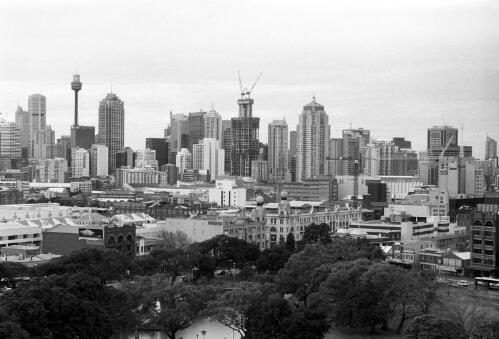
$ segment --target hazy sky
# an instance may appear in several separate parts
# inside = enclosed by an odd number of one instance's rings
[[[499,1],[462,1],[268,1],[88,1],[0,1],[0,110],[7,119],[13,120],[17,102],[27,109],[27,96],[38,92],[47,96],[47,121],[56,131],[56,135],[68,134],[73,120],[73,93],[70,89],[71,76],[77,69],[83,83],[80,99],[80,124],[97,124],[98,103],[111,89],[125,102],[125,144],[135,148],[144,146],[146,136],[160,137],[169,122],[169,112],[182,113],[211,109],[211,102],[224,119],[236,116],[239,88],[237,72],[241,71],[243,82],[250,86],[260,71],[264,73],[254,91],[254,115],[261,118],[260,133],[262,141],[267,139],[268,122],[286,117],[291,131],[295,129],[302,107],[311,100],[313,92],[329,114],[333,137],[340,137],[342,129],[352,126],[368,128],[377,140],[388,140],[395,136],[404,136],[413,141],[413,149],[422,150],[426,147],[426,128],[444,123],[460,128],[464,126],[464,143],[473,146],[475,156],[483,157],[485,135],[499,139]]]

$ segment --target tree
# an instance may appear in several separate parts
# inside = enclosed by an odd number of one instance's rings
[[[4,322],[0,322],[0,338],[21,339],[29,339],[29,333],[25,330],[18,324],[12,321],[2,321]]]
[[[275,247],[270,249],[265,249],[260,255],[256,263],[257,271],[261,273],[268,271],[270,273],[274,274],[285,265],[292,253],[287,248],[281,247]]]
[[[0,277],[1,281],[6,283],[7,286],[15,287],[15,278],[22,277],[28,275],[29,269],[24,265],[20,263],[12,262],[2,262],[0,265]]]
[[[162,267],[161,271],[164,273],[170,272],[172,276],[171,277],[171,285],[173,285],[177,277],[181,275],[182,271],[191,270],[192,264],[188,255],[187,252],[182,249],[175,249],[169,250],[163,249],[161,250],[155,250],[150,253],[151,256],[155,258],[161,263]]]
[[[406,330],[405,335],[405,339],[425,339],[429,338],[450,339],[466,339],[465,329],[459,324],[446,319],[438,318],[432,315],[425,314],[414,318]]]
[[[296,247],[294,234],[291,231],[287,236],[286,238],[285,247],[288,251],[293,252],[295,251]]]
[[[245,266],[252,265],[258,258],[260,254],[260,251],[257,245],[249,243],[240,239],[223,235],[219,235],[217,236],[202,242],[191,245],[190,249],[209,256],[214,259],[217,268],[231,269],[235,264],[240,269]]]
[[[306,244],[311,244],[316,243],[327,244],[331,243],[330,229],[328,225],[322,222],[320,225],[313,223],[305,227],[303,238],[303,242]]]
[[[35,267],[32,273],[36,276],[48,276],[53,274],[60,275],[81,272],[101,279],[101,283],[104,284],[109,280],[118,280],[126,276],[128,272],[132,272],[136,269],[134,263],[131,258],[120,252],[115,250],[102,250],[91,248],[87,248],[73,252],[66,256],[61,257]]]
[[[163,244],[165,248],[169,250],[176,249],[183,249],[187,248],[190,242],[187,234],[186,233],[179,230],[175,231],[177,232],[164,231],[162,232]]]
[[[156,324],[160,326],[170,339],[175,339],[178,331],[185,329],[191,326],[193,321],[201,312],[205,308],[207,303],[213,296],[213,290],[206,288],[200,288],[199,286],[181,285],[177,285],[166,289],[155,291],[150,295],[160,301],[160,310],[155,312],[156,314],[154,319]]]
[[[348,326],[356,328],[367,326],[372,334],[374,333],[376,325],[384,320],[384,314],[380,313],[377,308],[380,303],[380,297],[378,291],[372,291],[364,286],[364,280],[369,280],[369,276],[363,279],[363,275],[367,272],[372,264],[372,262],[366,259],[358,259],[354,261],[340,262],[333,266],[327,280],[322,283],[319,292],[319,297],[314,299],[323,302],[326,308],[331,310],[332,320],[339,326]]]
[[[245,338],[260,339],[266,338],[287,339],[318,339],[323,338],[330,325],[326,322],[324,314],[304,308],[300,308],[293,311],[288,302],[278,294],[271,295],[257,307],[257,312],[253,313],[249,320],[249,324]]]
[[[492,321],[486,322],[484,321],[475,326],[471,333],[470,338],[473,339],[492,339],[499,338],[499,321]]]
[[[274,292],[273,286],[267,285],[262,285],[243,282],[238,287],[224,293],[208,304],[206,315],[239,333],[243,339],[251,327],[250,321],[258,309],[260,305],[268,296]]]
[[[427,271],[421,271],[416,273],[413,277],[414,281],[414,286],[418,286],[413,291],[412,301],[415,307],[419,312],[421,314],[428,314],[432,305],[439,300],[438,296],[437,291],[440,286],[438,282],[436,282],[435,277],[435,273]]]
[[[130,310],[129,300],[124,292],[102,285],[99,278],[91,277],[81,273],[76,274],[33,279],[30,283],[4,296],[1,302],[6,311],[17,319],[18,324],[28,332],[31,337],[52,338],[104,338],[109,337],[117,330],[133,323],[133,317]]]

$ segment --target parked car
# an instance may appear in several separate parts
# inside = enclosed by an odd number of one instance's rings
[[[439,283],[448,283],[448,280],[444,278],[438,278],[435,280]]]
[[[464,287],[468,287],[470,286],[470,282],[466,280],[461,280],[458,282],[458,286]]]

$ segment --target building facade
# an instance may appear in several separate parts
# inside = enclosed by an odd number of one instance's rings
[[[299,119],[298,130],[297,170],[297,181],[313,178],[319,176],[328,174],[328,161],[325,159],[329,152],[330,127],[327,113],[324,111],[324,107],[316,102],[314,97],[311,103],[305,105]]]
[[[105,145],[95,144],[91,146],[90,153],[90,174],[92,177],[103,176],[108,176],[108,149]]]
[[[288,123],[284,120],[274,120],[268,127],[268,171],[270,180],[275,181],[283,181],[288,170],[289,161],[288,140]]]
[[[109,93],[104,99],[100,101],[99,106],[98,126],[99,130],[98,139],[99,137],[98,143],[107,146],[109,155],[108,166],[109,173],[115,173],[116,167],[116,153],[124,147],[124,116],[125,112],[124,107],[124,103],[115,93]]]

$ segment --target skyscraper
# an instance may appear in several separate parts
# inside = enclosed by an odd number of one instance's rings
[[[15,123],[7,121],[6,119],[0,118],[0,158],[2,161],[1,167],[12,168],[17,168],[17,164],[21,157],[21,131],[18,125]]]
[[[231,119],[232,140],[231,155],[231,175],[237,176],[250,177],[251,175],[251,162],[258,159],[259,149],[259,123],[260,119],[252,116],[252,108],[254,100],[250,98],[249,92],[245,93],[241,93],[241,97],[238,101],[239,109],[239,117]]]
[[[225,171],[229,173],[230,173],[231,169],[231,160],[232,138],[232,124],[231,120],[222,120],[222,146],[225,152]]]
[[[221,117],[219,113],[218,113],[213,109],[204,115],[204,138],[214,138],[222,143],[222,121]]]
[[[360,163],[359,169],[361,172],[364,167],[365,160],[363,156],[365,154],[365,150],[366,146],[370,143],[370,130],[366,130],[362,128],[353,129],[351,128],[342,131],[343,141],[343,155],[341,156],[348,158],[348,160],[342,161],[343,169],[343,173],[346,175],[354,175],[355,169],[355,161],[359,161]]]
[[[155,150],[156,152],[156,159],[158,163],[159,168],[164,165],[168,163],[169,149],[169,144],[166,140],[165,138],[146,138],[146,148],[148,149]]]
[[[72,178],[88,177],[90,174],[90,158],[88,150],[81,148],[73,148],[72,150],[71,173]]]
[[[30,127],[29,123],[30,121],[30,117],[28,112],[23,110],[21,106],[18,105],[15,115],[15,121],[17,125],[20,129],[21,137],[21,143],[22,157],[26,159],[28,157],[29,135],[29,131]]]
[[[55,145],[55,133],[50,126],[46,126],[46,128],[35,131],[32,137],[33,152],[32,157],[36,159],[44,159],[53,158],[55,155],[53,151],[54,150],[53,146]]]
[[[90,153],[90,174],[92,177],[101,176],[108,176],[108,148],[104,145],[95,144],[91,146]]]
[[[123,166],[128,167],[133,167],[135,163],[136,157],[136,152],[135,152],[129,147],[125,147],[117,152],[116,157],[116,168],[119,168]]]
[[[299,117],[298,132],[297,172],[297,182],[327,174],[328,172],[328,162],[324,159],[328,154],[330,134],[330,127],[327,114],[324,110],[325,107],[316,102],[314,96],[312,102],[304,106],[303,110]]]
[[[104,99],[100,101],[99,108],[99,143],[108,146],[109,157],[108,168],[110,174],[115,173],[116,167],[116,153],[124,147],[124,103],[115,93],[109,93]]]
[[[42,95],[38,94],[34,94],[28,97],[29,128],[28,137],[29,137],[28,152],[28,157],[33,157],[33,146],[35,134],[38,131],[46,128],[46,97]]]
[[[198,144],[200,140],[202,140],[205,136],[205,121],[204,119],[206,112],[201,111],[199,112],[189,113],[188,119],[189,137],[189,149],[192,153],[192,147],[194,144]]]
[[[497,154],[497,141],[494,139],[487,136],[485,146],[485,160],[494,159],[496,159],[496,161],[498,157]]]
[[[288,169],[289,156],[288,149],[288,123],[284,120],[275,120],[268,125],[268,176],[271,180],[280,181],[284,180],[284,178]]]
[[[458,146],[458,129],[450,126],[435,126],[428,129],[427,136],[427,149],[438,149],[444,147],[449,143],[450,146]]]

